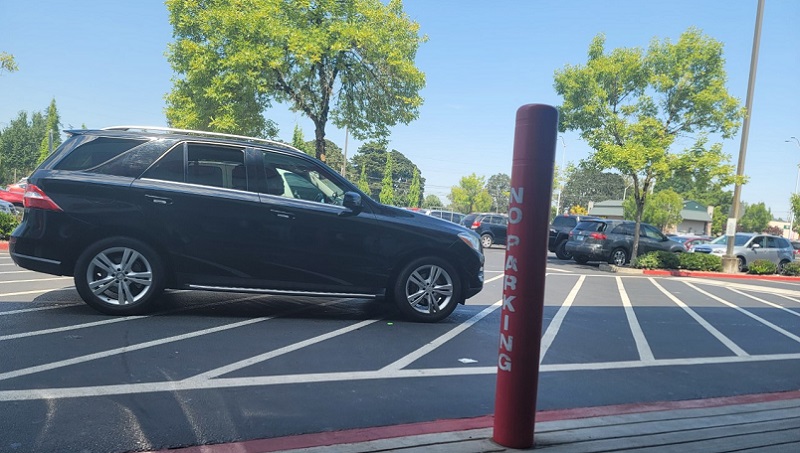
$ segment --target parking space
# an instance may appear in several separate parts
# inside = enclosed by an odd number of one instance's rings
[[[162,310],[149,316],[111,317],[99,314],[81,303],[69,280],[18,271],[5,254],[0,255],[0,427],[0,451],[126,451],[485,415],[493,411],[502,275],[503,249],[487,251],[486,288],[441,324],[418,324],[402,321],[391,307],[378,301],[239,295],[177,291],[166,294]],[[551,259],[548,268],[541,354],[540,409],[552,409],[792,390],[800,389],[800,286],[748,280],[733,283],[708,279],[617,276]]]

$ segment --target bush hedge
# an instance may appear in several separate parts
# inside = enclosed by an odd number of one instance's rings
[[[15,215],[2,212],[0,212],[0,240],[7,240],[10,236],[13,231],[20,222],[19,218]]]
[[[762,275],[775,274],[778,270],[778,266],[774,263],[770,261],[763,259],[757,259],[748,265],[748,274]]]
[[[800,262],[796,261],[785,264],[783,268],[783,274],[789,276],[800,276]]]
[[[649,253],[638,257],[632,265],[637,268],[644,269],[682,269],[700,271],[715,271],[717,272],[722,270],[722,261],[719,256],[699,253],[676,253],[661,251]]]

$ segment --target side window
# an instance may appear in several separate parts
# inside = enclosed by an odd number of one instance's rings
[[[263,150],[264,174],[266,182],[266,194],[321,203],[341,205],[343,201],[343,195],[349,188],[328,177],[326,171],[320,166],[301,158],[271,151]]]
[[[765,242],[766,237],[760,236],[754,238],[750,245],[752,248],[752,245],[758,244],[760,247],[764,248],[766,245],[766,240]]]
[[[73,150],[53,168],[63,170],[93,171],[97,167],[110,161],[115,158],[132,149],[147,142],[147,140],[143,140],[103,137],[98,137],[81,145]]]
[[[652,227],[648,225],[642,225],[643,232],[646,237],[657,241],[661,241],[663,238],[663,236],[659,231]]]
[[[153,179],[187,183],[231,189],[246,190],[248,185],[246,170],[244,163],[244,151],[240,148],[190,143],[183,145],[176,146],[144,173],[143,177]]]
[[[767,243],[766,247],[769,248],[779,248],[779,246],[777,238],[770,237],[766,237]]]

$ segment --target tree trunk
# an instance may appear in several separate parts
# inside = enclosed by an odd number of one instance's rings
[[[642,216],[643,214],[644,200],[639,201],[639,197],[635,197],[636,209],[635,223],[634,236],[633,246],[631,252],[631,256],[630,258],[632,262],[638,255],[638,250],[640,235],[640,229]]]
[[[325,123],[322,121],[314,121],[315,127],[315,150],[316,158],[323,162],[326,162],[325,149]]]

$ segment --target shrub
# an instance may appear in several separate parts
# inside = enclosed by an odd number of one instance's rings
[[[782,274],[786,275],[791,276],[796,276],[800,275],[800,262],[794,261],[796,262],[791,262],[784,265]]]
[[[683,253],[679,255],[680,267],[682,269],[698,271],[713,271],[718,272],[722,270],[722,258],[716,255],[700,253]]]
[[[11,214],[0,212],[0,239],[7,240],[10,236],[13,231],[19,223],[19,219],[15,216]]]
[[[774,263],[770,261],[762,259],[757,259],[748,265],[748,273],[751,274],[761,275],[770,274],[774,274],[778,271],[778,266]]]
[[[637,258],[635,262],[631,264],[634,267],[642,269],[677,269],[679,266],[679,254],[663,251],[657,251],[648,253]]]

